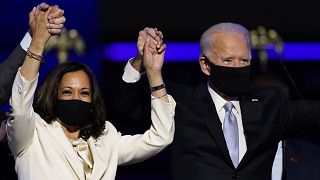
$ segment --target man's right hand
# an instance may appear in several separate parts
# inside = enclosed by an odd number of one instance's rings
[[[163,35],[161,31],[157,30],[157,28],[153,28],[147,27],[141,31],[139,32],[139,36],[137,41],[137,45],[138,53],[136,57],[131,61],[133,68],[140,72],[144,69],[142,61],[143,59],[144,50],[144,46],[148,38],[150,39],[149,47],[151,48],[154,53],[156,53],[161,54],[164,50],[163,45],[162,47],[163,41]]]

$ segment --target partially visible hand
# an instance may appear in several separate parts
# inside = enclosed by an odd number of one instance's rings
[[[151,42],[150,43],[149,45],[152,50],[152,52],[157,53],[162,53],[164,50],[162,45],[163,43],[163,35],[161,31],[157,30],[157,28],[151,28],[147,27],[145,28],[139,32],[138,40],[137,41],[137,45],[138,53],[136,57],[131,61],[131,63],[134,69],[135,69],[139,72],[142,72],[144,69],[142,61],[143,61],[144,50],[144,46],[148,38],[149,38]]]
[[[33,41],[37,43],[40,46],[44,46],[50,37],[51,36],[46,27],[46,25],[48,22],[48,15],[52,8],[50,6],[49,9],[45,12],[41,11],[38,9],[34,7],[30,13],[29,14],[29,24],[31,32],[33,37]]]
[[[47,27],[49,32],[53,35],[60,34],[62,32],[64,25],[65,21],[66,23],[66,18],[64,16],[64,10],[60,9],[56,4],[55,6],[53,6],[48,16],[48,20],[49,22],[50,23],[46,24],[46,28]]]
[[[160,73],[161,75],[161,70],[163,65],[166,46],[165,44],[162,44],[160,48],[158,49],[163,49],[161,53],[158,53],[157,50],[155,50],[152,44],[152,39],[151,41],[149,37],[146,42],[143,49],[144,53],[143,60],[143,64],[147,72],[154,73]]]

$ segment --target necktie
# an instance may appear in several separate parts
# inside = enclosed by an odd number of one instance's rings
[[[226,110],[223,126],[223,131],[224,135],[227,145],[229,152],[229,154],[235,167],[237,167],[239,163],[239,136],[238,129],[237,120],[232,111],[233,105],[231,102],[227,102],[224,106],[225,112]]]

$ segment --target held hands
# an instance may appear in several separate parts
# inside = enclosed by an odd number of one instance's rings
[[[27,80],[33,80],[37,75],[40,65],[42,61],[42,54],[44,50],[45,45],[51,36],[52,35],[60,33],[62,31],[63,23],[65,22],[64,11],[57,6],[50,6],[45,3],[41,3],[41,4],[33,8],[29,15],[29,19],[30,33],[32,37],[32,40],[27,52],[27,55],[23,64],[20,70],[21,75]]]
[[[37,8],[34,7],[30,13],[29,14],[29,22],[30,30],[32,34],[33,38],[31,44],[31,45],[35,46],[36,45],[37,47],[44,48],[45,45],[47,41],[50,37],[51,35],[48,30],[46,26],[46,25],[48,22],[48,16],[52,8],[53,7],[49,7],[49,9],[45,12],[42,11]]]
[[[144,45],[143,52],[144,52],[143,59],[143,65],[145,68],[148,74],[150,73],[155,74],[161,74],[161,70],[163,65],[166,46],[165,44],[162,44],[160,48],[158,49],[162,49],[162,52],[160,53],[154,48],[152,40],[148,39]]]
[[[66,19],[64,16],[64,10],[60,9],[57,5],[51,6],[45,3],[41,3],[36,7],[34,7],[32,11],[29,13],[29,17],[30,33],[33,38],[37,38],[42,37],[45,39],[51,37],[46,33],[44,27],[40,28],[39,24],[44,24],[44,26],[50,35],[55,35],[61,33],[62,30]],[[44,45],[48,39],[43,41],[38,42],[36,43],[41,43],[37,45]],[[39,31],[39,30],[43,30],[43,31],[40,36]],[[34,34],[35,32],[33,31],[38,31],[38,34]],[[38,30],[34,29],[37,27]],[[43,36],[41,35],[46,35],[47,36]],[[38,41],[38,39],[35,40]]]
[[[144,69],[142,61],[143,60],[144,50],[144,46],[148,38],[150,39],[150,48],[155,52],[162,53],[164,50],[162,46],[163,42],[163,35],[161,31],[157,30],[157,28],[151,28],[147,27],[140,31],[137,43],[138,55],[131,61],[132,65],[136,70],[140,72]]]
[[[63,29],[64,25],[65,21],[66,23],[66,19],[64,16],[64,10],[60,9],[56,4],[54,7],[53,5],[51,11],[49,11],[48,20],[48,24],[47,22],[46,26],[48,30],[51,35],[55,35],[60,34]],[[45,3],[42,3],[37,6],[37,9],[43,12],[46,12],[50,7],[49,5]]]
[[[144,45],[149,37],[150,41],[150,46],[154,51],[158,51],[158,53],[160,53],[164,50],[160,48],[163,42],[163,36],[162,32],[157,30],[157,28],[151,28],[147,27],[143,29],[145,30],[140,31],[139,34],[137,45],[138,51],[138,55],[143,56],[143,53]]]

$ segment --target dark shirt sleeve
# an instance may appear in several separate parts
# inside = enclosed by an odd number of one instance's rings
[[[22,64],[25,58],[26,54],[26,53],[19,44],[14,50],[7,58],[7,59],[0,64],[0,105],[7,103],[11,95],[12,87],[13,82],[17,71],[18,69]]]

